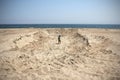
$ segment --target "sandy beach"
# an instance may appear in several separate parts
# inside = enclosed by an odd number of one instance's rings
[[[84,28],[80,29],[64,28],[33,28],[20,28],[22,29],[16,28],[18,29],[0,29],[0,80],[120,80],[120,29],[90,29]],[[57,44],[58,42],[58,35],[61,35],[61,44]]]

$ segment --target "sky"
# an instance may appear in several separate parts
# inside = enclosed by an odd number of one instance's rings
[[[0,0],[0,24],[120,24],[120,0]]]

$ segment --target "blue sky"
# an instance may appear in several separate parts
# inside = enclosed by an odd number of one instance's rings
[[[0,24],[120,24],[120,0],[0,0]]]

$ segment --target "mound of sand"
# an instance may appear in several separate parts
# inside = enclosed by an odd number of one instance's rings
[[[120,80],[120,30],[112,29],[69,29],[63,28],[61,29],[0,29],[0,80]],[[61,34],[61,44],[57,44],[58,34]]]

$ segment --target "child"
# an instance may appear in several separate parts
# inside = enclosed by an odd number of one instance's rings
[[[61,35],[58,35],[58,44],[62,43],[61,42],[61,38],[60,40]]]

